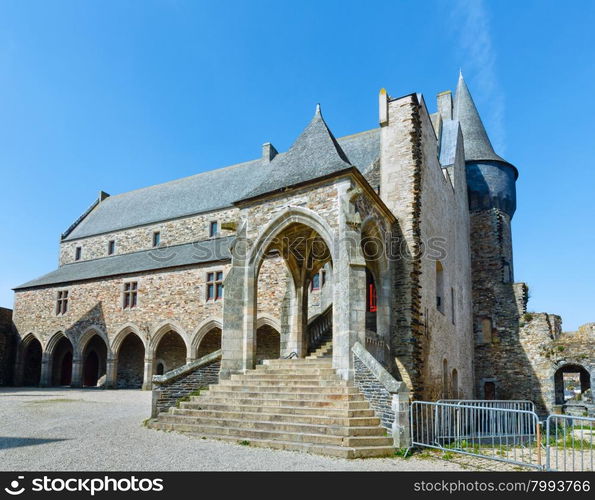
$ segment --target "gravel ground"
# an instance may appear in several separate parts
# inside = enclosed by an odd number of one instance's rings
[[[216,471],[232,470],[249,471],[328,471],[401,471],[412,470],[461,471],[477,467],[432,457],[403,459],[397,458],[348,460],[331,458],[294,452],[261,449],[147,429],[141,424],[150,413],[151,393],[146,391],[78,389],[19,389],[0,389],[0,467],[6,471],[67,471],[71,470],[110,471],[199,471],[203,470]],[[483,469],[490,467],[484,460]]]

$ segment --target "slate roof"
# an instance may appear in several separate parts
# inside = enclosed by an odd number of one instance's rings
[[[322,177],[348,169],[352,166],[345,153],[329,129],[322,117],[319,106],[317,106],[315,115],[308,125],[285,154],[276,156],[270,163],[263,167],[265,174],[264,178],[256,188],[246,193],[241,199],[249,199],[290,186],[297,185],[310,180]]]
[[[287,153],[280,153],[270,162],[262,158],[109,197],[100,202],[63,240],[66,241],[214,210],[230,207],[236,201],[333,173],[353,165],[364,173],[380,155],[380,129],[375,129],[336,140],[323,119],[319,109],[315,116]]]
[[[465,157],[466,161],[479,161],[483,160],[509,163],[504,159],[495,153],[472,97],[461,73],[460,75],[457,86],[454,104],[454,119],[460,122],[464,140]]]
[[[70,283],[76,281],[82,281],[96,278],[122,275],[203,263],[231,260],[229,246],[235,237],[231,236],[186,244],[160,248],[72,263],[64,265],[45,275],[16,287],[15,290],[51,285]]]
[[[440,140],[440,146],[439,161],[442,167],[450,166],[454,164],[456,157],[458,132],[459,128],[459,122],[455,120],[443,120],[442,125],[442,130]]]

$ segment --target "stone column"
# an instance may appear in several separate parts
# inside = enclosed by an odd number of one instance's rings
[[[392,425],[392,435],[395,448],[408,448],[411,444],[410,414],[409,393],[404,383],[403,382],[401,391],[392,394],[392,409],[396,415]]]
[[[82,358],[77,355],[73,355],[72,368],[72,374],[71,387],[78,388],[83,387],[83,362]]]
[[[50,387],[52,384],[52,358],[51,353],[45,352],[42,353],[41,368],[40,383],[40,387]]]
[[[295,288],[295,292],[292,295],[290,314],[290,327],[288,347],[286,355],[294,351],[300,357],[304,357],[307,352],[306,326],[307,324],[307,289],[306,284],[302,283]]]
[[[340,215],[340,228],[337,241],[335,243],[335,260],[333,268],[334,297],[333,316],[333,366],[343,379],[352,380],[354,377],[353,358],[350,351],[357,340],[365,346],[365,336],[366,264],[361,250],[360,237],[361,220],[358,214],[354,213],[351,204],[348,200],[349,191],[342,195],[342,209]]]
[[[153,357],[145,357],[144,362],[144,368],[143,381],[142,390],[152,390],[153,363]]]
[[[111,389],[115,389],[117,386],[117,359],[113,358],[108,358],[106,362],[106,388]]]
[[[248,259],[249,248],[246,238],[246,229],[244,224],[237,232],[237,237],[231,247],[232,261],[232,266],[224,280],[225,294],[223,308],[222,353],[220,379],[228,379],[232,373],[240,373],[247,369],[253,368],[254,363],[256,315],[255,271],[249,266]]]

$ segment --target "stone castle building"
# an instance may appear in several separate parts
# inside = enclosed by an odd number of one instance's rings
[[[593,328],[562,335],[558,316],[526,313],[527,286],[514,282],[511,220],[515,212],[517,168],[495,153],[462,75],[454,97],[449,91],[438,94],[436,114],[429,112],[421,93],[392,98],[383,89],[379,95],[379,128],[336,139],[318,110],[289,150],[281,154],[268,142],[258,159],[114,196],[101,192],[95,202],[61,235],[59,268],[15,288],[14,323],[20,339],[15,370],[15,384],[50,386],[151,388],[153,376],[171,373],[211,355],[220,380],[231,380],[266,360],[288,357],[303,358],[332,341],[332,368],[342,381],[358,380],[361,358],[370,356],[417,399],[462,398],[533,399],[544,412],[566,401],[559,385],[563,372],[580,372],[585,394],[593,379]],[[559,349],[571,337],[573,348]]]

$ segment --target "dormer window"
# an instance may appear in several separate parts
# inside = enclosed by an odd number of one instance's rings
[[[161,242],[160,233],[161,232],[157,231],[153,233],[152,245],[153,247],[157,247],[159,246]]]
[[[75,261],[77,261],[81,260],[82,254],[82,247],[79,246],[75,248]]]
[[[209,225],[209,237],[215,237],[219,235],[219,226],[218,221],[211,221]]]

